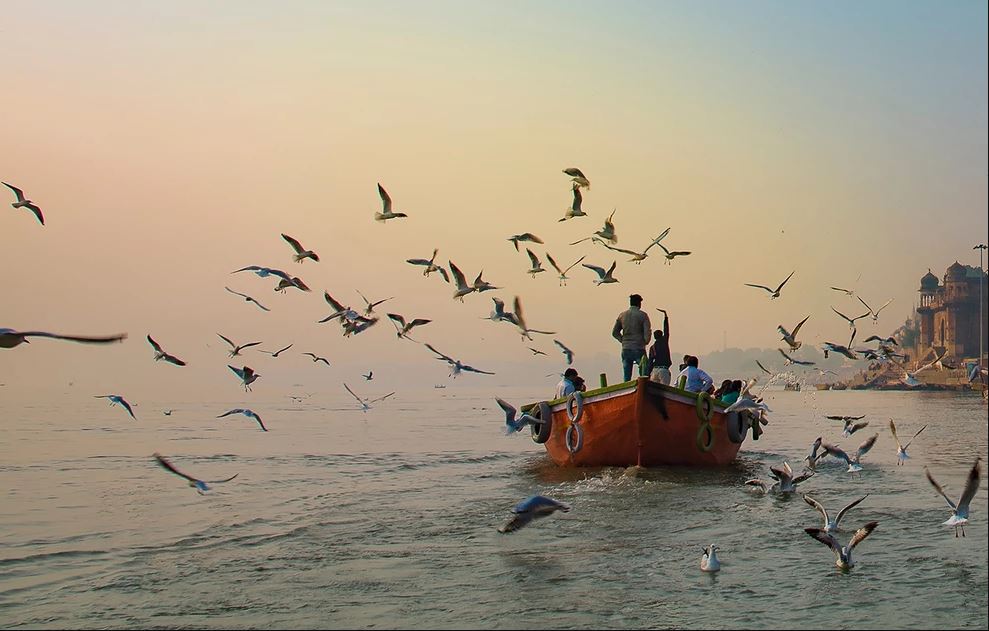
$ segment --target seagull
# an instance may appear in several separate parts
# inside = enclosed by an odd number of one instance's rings
[[[705,572],[717,572],[722,568],[716,552],[718,548],[717,545],[712,543],[705,549],[700,561],[700,569]]]
[[[541,355],[548,356],[547,353],[544,352],[540,350],[536,349],[532,347],[528,347],[528,348],[533,354],[535,356]]]
[[[457,289],[453,295],[453,299],[459,299],[462,303],[464,300],[464,296],[476,291],[476,288],[472,285],[467,284],[463,273],[452,261],[448,261],[451,272],[454,278]]]
[[[421,259],[417,258],[413,259],[407,259],[406,263],[423,266],[426,268],[423,273],[423,275],[428,277],[431,272],[439,272],[445,281],[449,283],[449,277],[445,269],[434,264],[434,262],[438,252],[438,249],[434,249],[431,259]]]
[[[977,458],[969,474],[961,496],[957,505],[947,496],[943,488],[933,477],[926,466],[924,470],[928,480],[945,500],[953,511],[952,515],[943,525],[954,527],[956,539],[960,528],[963,537],[965,536],[964,526],[968,521],[970,504],[980,486],[980,457]]]
[[[782,494],[788,494],[796,491],[796,485],[814,476],[815,472],[811,470],[806,470],[798,476],[793,476],[793,472],[788,462],[784,462],[782,467],[774,466],[770,467],[771,475],[776,481],[768,490]],[[764,492],[768,492],[766,483],[758,479],[746,480],[745,484],[750,486],[762,488]]]
[[[331,365],[326,358],[318,356],[316,354],[309,352],[305,352],[301,354],[312,357],[313,364],[321,361],[328,366]]]
[[[757,365],[758,365],[761,370],[772,377],[776,374],[771,371],[764,366],[763,366],[759,360],[755,360]]]
[[[167,416],[171,416],[173,412],[172,408],[167,410],[164,410],[162,411],[163,415]]]
[[[374,213],[374,219],[379,222],[384,222],[389,219],[400,218],[406,218],[408,214],[402,213],[396,213],[392,212],[392,201],[390,197],[383,187],[378,182],[378,191],[383,203],[383,211]]]
[[[546,256],[547,260],[558,273],[559,275],[560,286],[566,286],[566,282],[568,278],[566,275],[572,268],[583,261],[586,256],[582,256],[576,261],[564,270],[559,266],[547,251]]]
[[[832,306],[831,309],[837,314],[844,319],[849,323],[849,327],[853,329],[855,328],[855,321],[869,316],[871,314],[868,312],[854,318],[850,318],[842,313],[838,311]]]
[[[816,464],[817,460],[824,456],[823,452],[819,457],[818,451],[822,443],[822,437],[818,436],[812,444],[809,454],[804,459],[807,463],[807,468],[813,470]]]
[[[880,347],[889,347],[898,346],[897,341],[892,337],[882,338],[876,335],[872,335],[864,340],[863,343],[868,343],[872,341],[877,341]]]
[[[373,302],[369,301],[359,290],[358,293],[367,305],[364,311],[364,316],[371,316],[375,307],[381,304],[386,301],[395,298],[391,297]]]
[[[106,395],[95,395],[94,398],[108,398],[111,407],[117,404],[122,406],[135,421],[136,417],[133,412],[130,404],[120,395],[112,394]]]
[[[593,234],[597,236],[586,237],[577,241],[570,243],[570,245],[576,245],[589,239],[602,243],[603,245],[607,245],[605,242],[615,245],[618,241],[616,231],[612,220],[616,210],[613,210],[610,216],[605,220],[603,228]]]
[[[526,325],[519,296],[515,296],[513,307],[516,321],[516,325],[524,338],[532,341],[530,333],[547,334],[547,335],[556,334],[553,332],[531,329]]]
[[[598,275],[598,279],[593,282],[598,285],[610,283],[616,283],[620,281],[612,276],[617,263],[615,260],[607,271],[603,268],[598,266],[582,263],[582,266],[593,271]]]
[[[633,262],[638,266],[642,261],[647,258],[649,249],[659,244],[659,242],[669,234],[671,228],[668,228],[656,238],[650,242],[643,252],[637,252],[630,250],[614,247],[608,244],[605,240],[595,237],[591,239],[594,242],[599,243],[610,250],[626,254],[632,257],[628,262]],[[667,261],[672,260],[675,256],[689,254],[689,253],[678,252],[670,257],[667,257]]]
[[[815,365],[815,362],[808,361],[798,360],[792,358],[782,349],[777,349],[780,353],[786,360],[783,366],[788,366],[793,364],[802,365]]]
[[[343,333],[345,337],[358,334],[366,330],[378,322],[380,318],[376,317],[368,318],[363,316],[359,316],[354,320],[348,320],[343,323]]]
[[[831,352],[835,352],[843,355],[849,359],[856,360],[858,357],[852,348],[852,344],[856,333],[856,329],[852,327],[852,333],[847,346],[837,344],[829,342],[826,342],[821,346],[826,360]]]
[[[558,346],[561,350],[565,356],[567,360],[567,366],[572,365],[573,362],[574,352],[559,341],[554,339],[554,344]]]
[[[373,379],[373,371],[369,371],[369,373],[361,376],[366,380],[364,381],[369,381]]]
[[[776,299],[780,297],[780,293],[782,289],[795,272],[795,269],[786,279],[777,286],[775,290],[765,286],[754,284],[745,283],[746,287],[747,286],[764,289],[769,293],[771,299]]]
[[[797,324],[792,333],[788,332],[783,326],[782,324],[778,326],[778,332],[783,336],[781,341],[785,341],[789,346],[791,351],[797,351],[803,343],[795,339],[802,325],[811,317],[809,315]]]
[[[286,289],[293,287],[305,292],[311,292],[310,288],[298,277],[293,277],[290,279],[280,279],[273,291],[284,293]]]
[[[248,367],[238,368],[228,365],[228,366],[242,381],[245,391],[252,391],[250,384],[260,377],[260,373],[255,373],[254,370]]]
[[[867,415],[854,416],[834,415],[828,415],[825,417],[829,420],[836,420],[841,421],[847,423],[851,421],[855,421],[860,420]]]
[[[258,349],[262,352],[268,353],[269,354],[273,357],[278,358],[279,354],[291,348],[294,344],[291,344],[275,352],[265,351],[261,349]]]
[[[948,350],[944,350],[939,356],[935,350],[935,359],[925,364],[912,372],[906,370],[903,365],[898,362],[894,361],[895,364],[905,371],[901,380],[907,385],[913,387],[921,385],[920,381],[916,379],[916,375],[925,370],[932,368],[941,364],[941,360],[946,356]]]
[[[395,391],[383,396],[373,399],[361,398],[352,391],[346,383],[343,383],[344,387],[351,395],[355,397],[362,408],[362,412],[366,412],[371,408],[370,404],[384,400],[395,394]]]
[[[823,532],[829,534],[838,532],[840,522],[845,513],[856,506],[867,498],[868,494],[850,503],[841,509],[832,520],[824,506],[816,500],[805,493],[802,497],[807,504],[813,507],[822,515],[824,522]]]
[[[222,339],[228,344],[229,344],[232,350],[229,353],[229,357],[232,357],[240,355],[240,351],[246,348],[258,345],[263,342],[253,342],[242,345],[236,345],[233,341],[220,334],[216,334]]]
[[[804,531],[810,536],[830,547],[835,556],[835,563],[838,568],[845,570],[850,569],[854,564],[851,555],[852,549],[866,538],[877,526],[879,522],[873,521],[868,523],[856,531],[850,540],[848,546],[841,546],[832,534],[825,532],[818,528],[805,528]]]
[[[450,364],[452,368],[451,376],[455,378],[458,375],[463,371],[473,372],[483,374],[492,375],[496,373],[480,370],[464,364],[459,360],[454,359],[441,353],[429,344],[428,343],[424,345],[431,351],[439,356],[438,358]]]
[[[501,287],[497,287],[490,283],[482,279],[483,271],[482,269],[481,271],[475,279],[472,285],[475,291],[479,293],[486,291],[491,290],[501,289]]]
[[[230,272],[233,274],[245,271],[252,271],[258,276],[263,278],[272,275],[276,276],[286,281],[291,282],[292,278],[285,272],[277,269],[252,265]]]
[[[319,259],[317,254],[311,250],[307,250],[301,245],[299,241],[286,234],[281,233],[282,238],[291,245],[295,252],[295,254],[293,258],[295,262],[302,263],[307,257],[318,263]]]
[[[531,263],[531,268],[527,272],[534,278],[537,273],[544,272],[545,270],[542,266],[540,261],[536,255],[529,249],[527,247],[526,251],[530,259]]]
[[[869,313],[865,315],[871,315],[874,323],[878,323],[878,319],[879,313],[889,305],[894,299],[890,299],[877,310],[873,311],[873,310],[860,296],[856,296],[859,301],[867,308]]]
[[[678,256],[683,256],[690,255],[692,251],[671,251],[661,244],[657,243],[658,246],[664,251],[667,265],[671,264],[674,259]]]
[[[257,422],[261,430],[266,432],[268,431],[259,415],[258,415],[253,411],[249,409],[235,408],[237,409],[231,409],[215,418],[222,418],[234,414],[241,414],[247,417],[252,418]]]
[[[557,511],[567,512],[571,510],[569,506],[547,497],[538,495],[534,495],[521,502],[512,509],[514,517],[497,530],[502,534],[513,532],[529,524],[532,520],[546,517]]]
[[[526,413],[524,413],[516,419],[517,411],[515,407],[500,398],[496,398],[496,401],[506,415],[506,435],[519,432],[527,425],[540,425],[545,422]]]
[[[844,460],[848,466],[847,472],[852,472],[861,471],[860,458],[870,451],[874,445],[878,437],[878,433],[876,433],[862,443],[857,450],[854,458],[850,457],[846,452],[837,446],[826,443],[822,443],[822,448],[831,456]]]
[[[393,323],[396,327],[398,338],[403,338],[410,339],[409,334],[414,327],[424,325],[432,321],[428,319],[417,318],[407,323],[405,319],[401,314],[388,313],[387,316]]]
[[[589,188],[589,181],[580,170],[580,169],[573,167],[562,170],[564,173],[572,177],[572,182],[579,187]]]
[[[256,304],[259,308],[265,311],[269,311],[271,310],[264,306],[254,298],[250,296],[233,290],[228,287],[225,287],[226,290],[231,293],[240,296],[244,298],[246,302],[252,302]]]
[[[869,421],[865,421],[860,423],[854,423],[854,425],[852,421],[845,421],[842,432],[843,437],[849,437],[853,434],[869,425]]]
[[[573,187],[573,200],[570,208],[568,208],[563,218],[557,221],[563,222],[574,217],[586,216],[586,213],[582,211],[581,207],[582,203],[582,196],[579,185],[575,183]]]
[[[913,435],[906,445],[901,445],[896,432],[896,428],[893,419],[889,419],[889,427],[892,435],[897,445],[897,453],[898,465],[904,464],[904,461],[910,457],[907,452],[907,449],[914,439],[922,432],[926,429],[927,425],[925,425]]]
[[[856,291],[832,286],[830,288],[837,291],[842,292],[849,296],[854,296]]]
[[[190,487],[196,488],[198,493],[203,494],[210,489],[209,485],[228,482],[236,478],[239,473],[223,480],[209,481],[204,481],[193,477],[181,472],[177,469],[167,460],[159,454],[155,452],[154,457],[159,465],[169,471],[187,480]]]
[[[155,361],[164,360],[169,363],[179,366],[185,366],[186,362],[178,358],[163,351],[160,345],[148,334],[147,336],[147,340],[153,348],[155,353],[154,359]]]
[[[512,242],[516,250],[519,251],[519,241],[525,241],[541,244],[545,243],[541,238],[531,233],[526,232],[521,234],[514,235],[507,239]]]
[[[127,334],[120,334],[112,336],[93,337],[85,336],[73,336],[57,334],[40,331],[19,331],[8,328],[0,328],[0,348],[13,348],[23,343],[30,343],[27,337],[43,337],[92,344],[103,344],[119,342],[127,338]]]
[[[491,320],[496,322],[501,321],[505,321],[515,325],[517,325],[517,320],[512,312],[506,312],[504,308],[504,302],[498,298],[492,296],[492,300],[494,304],[494,309],[489,316],[481,318],[482,319]]]
[[[12,185],[5,182],[1,182],[14,192],[17,201],[10,205],[14,208],[26,208],[32,211],[40,223],[44,226],[44,218],[41,209],[32,201],[25,198],[22,190]]]
[[[347,321],[354,322],[360,317],[358,313],[349,306],[344,306],[325,291],[324,292],[324,299],[335,311],[317,323],[323,323],[340,317],[342,323]]]

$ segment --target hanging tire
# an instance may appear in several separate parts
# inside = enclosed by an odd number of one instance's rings
[[[733,412],[726,415],[726,419],[727,431],[729,439],[732,443],[740,444],[744,441],[748,427],[748,419],[741,413],[737,412]]]
[[[570,454],[573,455],[577,454],[582,449],[583,443],[583,430],[579,423],[573,423],[567,430],[565,437],[566,445]]]
[[[578,391],[570,394],[566,402],[566,412],[568,418],[572,424],[579,423],[582,417],[583,409],[583,397],[582,392]]]
[[[698,418],[703,422],[710,421],[713,415],[713,404],[711,396],[706,391],[698,393],[695,407]]]
[[[548,403],[544,401],[539,403],[534,415],[542,421],[541,423],[530,425],[531,435],[533,442],[540,444],[546,443],[550,437],[552,429],[552,411]]]

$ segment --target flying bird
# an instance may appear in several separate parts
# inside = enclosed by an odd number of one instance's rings
[[[307,258],[309,258],[316,262],[320,260],[317,254],[313,251],[305,249],[300,243],[299,241],[286,234],[281,233],[282,238],[287,242],[288,242],[295,252],[295,254],[293,258],[295,262],[302,263]]]
[[[496,401],[506,415],[506,434],[509,435],[519,432],[527,425],[537,426],[545,422],[526,413],[519,415],[515,407],[500,398],[496,398]]]
[[[414,327],[424,325],[429,323],[432,321],[428,319],[417,318],[407,322],[403,316],[399,314],[389,313],[386,316],[392,321],[396,328],[398,338],[403,338],[410,339],[409,334]]]
[[[791,351],[797,351],[803,343],[796,340],[796,337],[803,324],[811,317],[809,315],[796,325],[792,333],[788,332],[781,323],[778,327],[778,332],[784,337],[780,338],[789,345]]]
[[[114,394],[110,394],[106,395],[94,395],[94,398],[107,398],[111,407],[118,404],[123,407],[134,420],[136,420],[136,416],[134,414],[131,406],[122,396]]]
[[[501,289],[501,287],[497,287],[490,283],[482,279],[483,274],[483,270],[481,270],[478,275],[473,282],[472,286],[476,292],[480,293],[485,291]]]
[[[311,292],[310,288],[298,277],[293,277],[289,279],[280,279],[273,291],[284,293],[288,288],[293,287],[305,292]]]
[[[823,505],[809,495],[804,494],[803,498],[806,503],[816,509],[822,515],[824,522],[823,532],[830,534],[839,531],[840,522],[842,518],[848,511],[856,506],[867,498],[868,494],[848,504],[840,510],[832,520],[828,512]]]
[[[812,444],[809,454],[804,459],[807,463],[806,467],[812,470],[815,468],[817,461],[826,454],[822,452],[819,456],[818,451],[822,443],[822,436],[818,436]]]
[[[590,182],[579,169],[574,167],[563,169],[563,172],[571,177],[574,184],[578,187],[589,188]]]
[[[532,347],[528,347],[531,352],[535,356],[541,355],[548,356],[547,353]]]
[[[369,404],[384,400],[395,394],[395,391],[375,399],[363,398],[359,396],[350,389],[348,385],[344,383],[345,388],[358,402],[361,406],[363,413],[371,409],[371,405]]]
[[[513,532],[527,525],[535,519],[547,517],[557,511],[567,512],[571,510],[569,506],[547,497],[538,495],[534,495],[521,502],[512,509],[514,517],[497,530],[502,534]]]
[[[369,373],[361,376],[367,381],[369,381],[373,379],[373,371],[369,371]]]
[[[864,421],[860,423],[854,423],[851,421],[845,421],[842,432],[843,437],[849,437],[853,434],[869,425],[869,421]]]
[[[509,322],[514,325],[518,326],[518,321],[514,313],[505,311],[504,302],[498,298],[492,297],[494,305],[494,309],[488,317],[481,319],[488,319],[496,322],[501,321]]]
[[[313,364],[321,361],[328,366],[331,365],[326,358],[318,356],[316,354],[309,352],[305,352],[301,354],[312,357]]]
[[[567,209],[564,217],[557,221],[563,222],[574,217],[586,216],[586,213],[582,211],[582,196],[579,185],[574,184],[573,189],[573,200],[570,208]]]
[[[458,375],[463,371],[492,375],[496,373],[480,370],[464,364],[460,360],[454,359],[437,351],[437,350],[428,343],[424,345],[434,353],[439,356],[438,359],[445,361],[450,364],[452,369],[451,376],[455,378]]]
[[[854,564],[852,557],[852,550],[867,537],[877,526],[879,522],[873,521],[866,524],[855,532],[847,546],[841,546],[837,540],[833,535],[818,528],[805,528],[804,530],[808,535],[826,545],[834,552],[836,566],[844,570],[850,569]]]
[[[270,311],[270,309],[266,307],[259,302],[257,300],[250,296],[233,290],[228,287],[225,287],[226,290],[231,293],[239,296],[245,299],[246,302],[252,302],[258,306],[261,309],[265,311]]]
[[[617,261],[614,261],[607,271],[603,268],[598,266],[582,263],[582,266],[591,270],[597,274],[598,278],[599,279],[592,281],[597,285],[620,282],[619,280],[613,277],[613,273],[616,267]]]
[[[869,312],[853,318],[850,318],[842,313],[838,311],[832,306],[831,309],[837,314],[848,322],[850,328],[855,328],[855,321],[869,316],[871,314]]]
[[[869,313],[865,315],[870,315],[875,323],[878,323],[878,319],[879,313],[889,305],[894,299],[890,299],[885,303],[877,310],[873,310],[859,295],[855,297],[868,309]]]
[[[574,352],[559,341],[554,339],[554,344],[558,346],[561,350],[567,360],[567,366],[572,365],[574,356]]]
[[[342,323],[348,321],[352,322],[357,320],[361,316],[357,312],[350,307],[344,305],[335,299],[326,291],[324,291],[324,299],[326,303],[332,307],[334,311],[328,316],[317,322],[324,323],[334,319],[340,318]]]
[[[369,300],[358,290],[357,292],[364,301],[366,303],[366,307],[364,311],[364,316],[371,316],[373,312],[375,307],[381,304],[386,301],[393,299],[395,297],[391,297],[373,302]]]
[[[659,243],[656,244],[664,251],[667,265],[671,264],[674,259],[678,256],[686,256],[691,254],[691,251],[672,251],[667,248],[663,245]]]
[[[525,339],[532,341],[530,333],[547,334],[547,335],[556,334],[553,332],[531,329],[526,325],[519,296],[515,296],[513,305],[514,309],[514,313],[516,321],[516,325]]]
[[[775,375],[775,373],[774,373],[761,364],[760,360],[755,360],[760,369],[767,374],[771,376],[771,377]]]
[[[833,352],[841,354],[849,359],[855,360],[859,358],[856,353],[852,348],[853,341],[857,331],[853,326],[851,335],[847,346],[829,342],[825,342],[822,346],[822,348],[825,359],[829,358],[829,353]]]
[[[295,344],[291,344],[274,352],[266,351],[259,349],[262,352],[269,354],[273,357],[277,358],[281,353],[291,348]]]
[[[438,252],[438,249],[434,249],[431,259],[420,259],[422,258],[407,259],[406,263],[423,266],[426,268],[423,273],[423,275],[428,277],[431,272],[439,272],[445,281],[449,284],[449,277],[445,269],[434,264],[434,262]]]
[[[838,458],[845,461],[848,466],[847,472],[852,472],[861,471],[860,459],[872,449],[878,437],[878,433],[876,433],[862,443],[856,451],[854,458],[849,456],[846,452],[837,446],[826,443],[822,443],[822,447],[830,456]]]
[[[956,539],[960,528],[962,536],[965,536],[964,527],[968,521],[970,504],[980,485],[980,457],[977,458],[966,480],[965,486],[957,504],[948,497],[942,487],[933,477],[926,466],[924,470],[928,480],[946,501],[953,512],[952,516],[942,524],[955,528]]]
[[[558,273],[559,275],[560,286],[566,286],[566,282],[569,278],[565,274],[582,261],[587,257],[583,256],[569,266],[563,271],[547,251],[546,256],[547,260]]]
[[[185,366],[186,362],[164,351],[158,343],[148,334],[146,340],[150,343],[154,350],[154,361],[164,360],[169,363],[179,366]]]
[[[253,272],[258,276],[264,278],[272,275],[287,281],[291,281],[292,277],[285,272],[277,269],[253,265],[251,265],[233,271],[231,274],[247,271]]]
[[[792,358],[782,349],[778,349],[779,353],[785,358],[784,366],[788,366],[792,364],[803,365],[815,365],[815,362],[808,361],[798,360]]]
[[[867,415],[854,416],[838,415],[826,415],[827,420],[836,420],[841,421],[846,423],[850,421],[855,421],[860,420]]]
[[[795,272],[795,269],[792,273],[774,289],[765,286],[754,284],[745,283],[745,285],[751,287],[760,288],[766,290],[769,294],[770,299],[776,299],[780,297],[780,293],[782,289],[792,276]]]
[[[795,476],[788,462],[784,461],[783,466],[774,466],[770,467],[770,474],[776,481],[772,486],[767,488],[766,483],[758,479],[747,480],[744,484],[750,486],[761,488],[765,492],[770,491],[785,495],[796,491],[796,485],[814,476],[815,472],[811,470],[806,470],[799,475]]]
[[[32,201],[25,198],[22,190],[12,185],[5,182],[1,182],[6,186],[12,191],[13,191],[17,200],[10,205],[14,208],[25,208],[33,212],[39,222],[44,226],[44,218],[41,209]]]
[[[263,342],[253,342],[241,345],[236,345],[233,341],[226,337],[220,334],[216,334],[223,339],[231,348],[229,353],[229,357],[232,357],[240,355],[240,351],[246,348],[259,345]]]
[[[910,457],[907,452],[907,449],[914,439],[927,428],[926,424],[912,436],[910,440],[904,445],[901,444],[898,438],[895,425],[893,419],[889,419],[889,427],[892,435],[897,446],[897,464],[900,465],[904,464],[904,461]]]
[[[700,569],[705,572],[718,572],[721,568],[721,564],[717,557],[717,552],[718,546],[712,543],[707,547],[704,550],[700,563]]]
[[[452,299],[459,299],[462,303],[466,295],[476,291],[476,288],[472,285],[467,284],[463,273],[452,261],[448,261],[450,269],[455,281],[456,289]]]
[[[605,220],[603,228],[594,232],[594,236],[589,236],[569,244],[576,245],[584,241],[591,239],[600,242],[605,246],[609,243],[613,245],[617,243],[618,239],[613,221],[613,217],[616,211],[614,209],[610,216]]]
[[[228,365],[228,368],[234,372],[241,380],[246,392],[247,391],[252,391],[250,384],[260,377],[260,373],[255,373],[254,370],[248,367],[238,368]]]
[[[526,232],[521,234],[515,235],[506,239],[512,242],[516,250],[519,251],[519,242],[523,241],[543,244],[544,242],[541,238],[531,233]]]
[[[220,418],[235,414],[240,414],[253,419],[257,422],[261,430],[266,432],[268,431],[262,421],[261,417],[253,411],[249,409],[235,408],[215,417]]]
[[[526,251],[531,262],[531,268],[527,272],[534,278],[537,273],[544,272],[545,270],[542,266],[539,259],[531,250],[527,248]]]
[[[842,292],[849,296],[854,296],[856,291],[832,286],[830,288],[837,291]]]
[[[160,466],[174,474],[187,480],[190,487],[196,488],[201,495],[210,489],[209,485],[228,482],[236,478],[239,473],[223,480],[209,481],[204,481],[188,475],[180,471],[166,459],[159,454],[155,452],[154,457]]]
[[[13,348],[24,343],[30,343],[27,337],[42,337],[91,344],[105,344],[119,342],[127,338],[127,333],[110,336],[91,337],[89,336],[74,336],[64,335],[40,331],[19,331],[8,328],[0,328],[0,348]]]
[[[392,211],[392,201],[390,197],[383,187],[378,183],[377,185],[379,194],[383,204],[383,211],[374,213],[374,219],[379,222],[384,222],[390,219],[399,218],[406,218],[408,214],[402,213],[396,213]]]

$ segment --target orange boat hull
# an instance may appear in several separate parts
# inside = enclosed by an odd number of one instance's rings
[[[732,442],[728,429],[729,421],[738,427],[738,413],[724,414],[724,404],[716,401],[712,406],[709,435],[697,410],[697,395],[649,381],[647,377],[640,377],[636,382],[628,384],[626,388],[586,392],[580,421],[581,445],[576,451],[568,447],[568,429],[572,426],[563,402],[551,404],[553,422],[549,438],[544,444],[549,455],[559,466],[651,466],[660,465],[723,466],[734,460],[746,435],[744,429],[736,433],[737,442]],[[570,430],[571,448],[577,445],[576,431]]]

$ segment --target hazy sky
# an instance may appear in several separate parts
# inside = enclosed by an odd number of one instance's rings
[[[109,349],[44,341],[0,352],[0,382],[35,385],[75,378],[109,392],[148,387],[153,379],[235,387],[217,331],[240,342],[255,340],[330,356],[332,383],[372,368],[416,365],[440,383],[448,373],[423,346],[398,342],[388,321],[350,340],[315,320],[329,313],[321,290],[359,307],[358,288],[371,298],[396,297],[379,308],[435,320],[416,336],[476,367],[526,360],[531,345],[550,353],[547,370],[557,369],[559,355],[548,338],[524,345],[511,326],[478,320],[492,309],[490,296],[522,296],[530,327],[554,330],[584,360],[603,352],[610,365],[582,365],[583,372],[617,371],[618,344],[610,337],[611,325],[633,291],[672,313],[674,352],[700,354],[722,346],[774,346],[777,326],[812,316],[800,334],[807,342],[846,341],[848,328],[828,307],[858,314],[862,307],[827,286],[853,287],[874,304],[895,298],[871,332],[889,333],[908,316],[928,266],[939,275],[955,260],[977,264],[972,246],[987,239],[987,8],[985,2],[361,2],[5,2],[0,51],[4,82],[0,179],[22,187],[44,209],[48,225],[40,227],[26,210],[0,209],[5,277],[0,326],[84,334],[130,333],[128,343]],[[618,284],[595,287],[592,272],[578,266],[563,289],[551,271],[530,279],[527,260],[505,238],[527,230],[541,236],[557,262],[618,263]],[[694,252],[670,266],[654,255],[638,267],[594,244],[567,245],[595,231],[614,208],[620,248],[640,249],[668,226],[667,246]],[[452,288],[403,261],[409,257],[428,257],[435,246],[472,279],[478,272],[505,289],[452,301]],[[323,375],[299,355],[274,360],[250,353],[246,363],[292,383]],[[272,280],[228,272],[254,263],[300,274],[314,293],[275,295]],[[570,201],[569,181],[560,169],[580,167],[593,183],[583,202],[588,216],[558,224]],[[322,263],[295,265],[278,233],[287,232],[321,254]],[[148,333],[191,364],[186,372],[152,363]],[[410,217],[378,225],[378,181]],[[797,271],[777,302],[742,283],[778,284],[792,269]],[[224,284],[255,296],[273,310],[264,314],[223,291]]]

